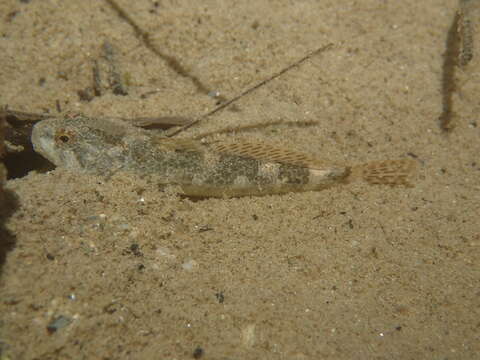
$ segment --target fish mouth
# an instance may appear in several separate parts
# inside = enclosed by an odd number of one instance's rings
[[[51,162],[57,165],[58,160],[55,155],[56,152],[55,147],[54,135],[52,129],[47,125],[48,120],[44,120],[37,123],[33,127],[31,139],[34,151],[47,159]]]

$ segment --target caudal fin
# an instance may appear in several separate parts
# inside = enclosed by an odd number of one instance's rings
[[[388,185],[392,186],[401,185],[412,187],[413,185],[409,180],[416,167],[416,161],[409,159],[402,159],[400,160],[390,160],[370,162],[359,166],[354,169],[354,171],[358,177],[372,185]]]

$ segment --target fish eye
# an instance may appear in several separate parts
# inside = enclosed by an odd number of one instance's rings
[[[66,143],[70,140],[69,136],[65,135],[60,135],[62,136],[58,136],[60,137],[58,138],[61,142]]]
[[[64,130],[60,130],[62,131],[58,131],[55,135],[55,140],[57,143],[64,144],[70,143],[74,135]]]

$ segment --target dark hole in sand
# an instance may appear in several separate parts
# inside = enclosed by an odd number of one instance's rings
[[[8,179],[12,179],[24,177],[31,171],[45,172],[55,169],[54,165],[33,150],[33,146],[31,142],[31,135],[33,126],[37,121],[21,121],[13,115],[6,115],[7,124],[5,137],[8,142],[19,150],[7,151],[6,155],[3,159],[4,165],[6,166],[8,174]]]
[[[20,178],[26,176],[29,172],[34,170],[38,172],[46,172],[54,169],[56,166],[35,152],[30,145],[30,148],[18,153],[8,154],[4,159],[4,163],[7,169],[8,173],[7,179],[11,179]]]

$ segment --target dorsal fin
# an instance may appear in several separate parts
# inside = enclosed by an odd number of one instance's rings
[[[275,162],[308,168],[320,169],[324,167],[314,158],[306,154],[297,151],[285,149],[260,142],[254,142],[241,140],[233,143],[229,143],[221,141],[212,141],[207,144],[209,149],[220,153],[253,158],[269,162]]]
[[[304,153],[275,146],[266,143],[251,141],[241,140],[234,142],[227,142],[220,140],[216,140],[205,142],[193,139],[181,139],[159,138],[156,142],[161,149],[171,151],[195,151],[199,152],[208,151],[256,159],[268,162],[276,162],[296,166],[314,169],[321,169],[326,168],[317,159]]]

